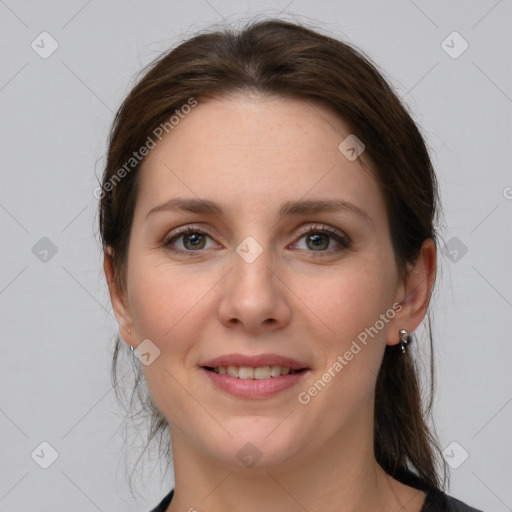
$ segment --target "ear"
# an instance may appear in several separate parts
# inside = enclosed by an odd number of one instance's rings
[[[126,343],[134,348],[138,345],[136,336],[134,330],[132,318],[130,310],[128,306],[124,292],[117,283],[115,277],[112,254],[112,249],[108,246],[104,252],[104,270],[107,283],[109,288],[109,292],[113,310],[119,325],[119,332],[122,338]]]
[[[426,314],[429,305],[436,274],[436,246],[434,241],[430,237],[423,242],[417,259],[414,263],[409,265],[406,277],[402,281],[399,286],[394,300],[402,306],[390,323],[386,341],[387,345],[395,345],[399,343],[399,329],[405,329],[412,333],[421,323]]]

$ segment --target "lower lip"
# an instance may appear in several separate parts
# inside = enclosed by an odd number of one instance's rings
[[[296,385],[303,379],[308,370],[302,371],[297,373],[268,378],[269,379],[242,379],[223,374],[218,374],[212,371],[207,370],[204,368],[200,368],[217,388],[236,397],[248,399],[263,399],[271,397]]]

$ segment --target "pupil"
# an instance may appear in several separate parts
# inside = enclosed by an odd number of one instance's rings
[[[309,236],[309,240],[315,248],[325,249],[328,245],[328,241],[326,235],[322,234],[314,234]]]
[[[185,241],[186,239],[185,245],[189,244],[192,248],[196,249],[201,248],[204,246],[204,239],[203,235],[199,234],[191,234],[186,236]]]

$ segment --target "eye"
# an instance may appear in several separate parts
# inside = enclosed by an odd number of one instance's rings
[[[320,253],[329,253],[339,251],[350,246],[351,242],[348,236],[341,231],[327,226],[319,225],[314,225],[302,230],[302,233],[299,239],[291,245],[296,249]],[[200,252],[204,250],[221,247],[213,239],[209,233],[202,229],[190,226],[179,229],[171,233],[163,242],[164,247],[172,252],[191,255],[195,252]]]
[[[317,252],[329,252],[339,250],[350,247],[350,239],[342,232],[336,229],[325,226],[310,226],[302,231],[302,236],[294,244],[296,249]]]
[[[192,227],[185,227],[171,234],[164,242],[165,247],[171,251],[185,253],[195,252],[216,247],[219,247],[213,240],[208,233],[200,229]]]

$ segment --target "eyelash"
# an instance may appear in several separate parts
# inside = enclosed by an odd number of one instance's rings
[[[206,235],[213,239],[213,235],[206,229],[192,226],[188,226],[179,229],[164,240],[163,244],[166,249],[174,253],[190,256],[193,256],[204,251],[204,249],[195,251],[189,250],[185,251],[180,249],[172,248],[172,244],[180,238],[186,235],[197,234]],[[349,237],[341,231],[327,226],[317,224],[300,230],[297,239],[292,243],[297,243],[302,238],[310,234],[324,234],[333,238],[345,249],[350,247],[351,241]],[[316,257],[321,257],[326,255],[330,255],[341,250],[339,247],[338,249],[330,249],[323,251],[309,251]]]

